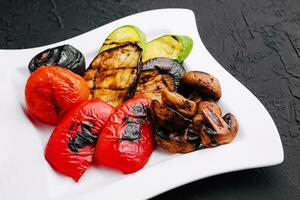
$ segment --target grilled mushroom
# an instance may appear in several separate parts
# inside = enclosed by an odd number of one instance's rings
[[[181,77],[185,73],[185,69],[177,61],[167,58],[154,58],[142,64],[141,71],[136,91],[135,96],[141,96],[141,95],[145,96],[161,101],[161,91],[164,87],[171,91],[176,91],[179,89]]]
[[[158,101],[157,100],[153,100],[151,104],[150,110],[150,114],[152,121],[156,124],[169,131],[174,131],[179,132],[185,129],[190,125],[192,121],[189,119],[181,115],[180,113],[173,109],[162,104]]]
[[[182,134],[178,134],[177,132],[172,132],[168,134],[168,132],[163,130],[158,127],[156,127],[155,132],[156,133],[155,138],[157,143],[164,149],[170,152],[177,153],[186,153],[191,152],[197,150],[201,142],[199,135],[194,131],[191,129],[187,128]]]
[[[207,73],[198,71],[191,71],[186,73],[185,73],[182,78],[182,81],[185,85],[193,87],[193,88],[201,93],[206,97],[216,100],[220,99],[221,95],[221,88],[218,80],[213,76]]]
[[[193,123],[196,127],[200,127],[203,123],[204,118],[203,114],[203,110],[206,108],[210,109],[211,110],[218,115],[221,116],[222,114],[221,108],[213,101],[211,100],[204,100],[199,102],[198,101],[197,108],[197,113],[193,118]]]
[[[161,91],[162,101],[165,105],[172,107],[182,114],[183,116],[188,117],[193,117],[195,114],[197,110],[197,106],[195,102],[187,99],[181,95],[175,92],[172,92],[165,88]]]
[[[203,111],[203,115],[205,120],[207,124],[203,124],[199,131],[201,139],[202,142],[205,147],[212,147],[224,144],[230,143],[234,138],[235,137],[238,130],[238,124],[237,120],[233,114],[227,113],[223,118],[219,115],[213,111],[208,108],[204,108]]]

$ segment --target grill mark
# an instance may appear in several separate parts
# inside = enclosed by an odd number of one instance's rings
[[[109,62],[107,66],[102,62],[99,61],[99,64],[98,64],[91,69],[96,69],[96,74],[90,79],[94,83],[92,88],[91,89],[92,94],[94,97],[94,93],[98,90],[104,89],[110,91],[116,91],[125,92],[125,95],[121,97],[121,96],[115,99],[118,100],[122,100],[122,101],[126,100],[132,96],[133,96],[136,89],[137,83],[142,62],[141,63],[141,58],[142,52],[140,48],[134,44],[135,45],[131,44],[125,44],[106,51],[109,53],[112,51],[116,50],[118,48],[123,48],[125,49],[120,49],[122,55],[126,56],[126,62],[122,63],[125,65],[120,65],[120,67],[111,66],[110,66]],[[108,77],[115,78],[117,73],[118,73],[118,70],[131,70],[129,73],[130,79],[123,84],[119,84],[120,87],[113,87],[118,85],[112,84],[114,85],[107,85],[103,87],[96,86],[96,81],[98,77],[99,77],[99,80],[103,80],[99,76],[104,73],[108,72],[112,72],[112,74],[107,76]],[[110,56],[108,55],[102,55],[103,57],[98,59],[102,59],[105,60],[110,58]],[[129,49],[126,48],[127,45],[131,45],[134,47],[128,47]],[[129,51],[130,50],[135,51],[131,53],[128,53]],[[95,60],[91,62],[93,63]],[[91,63],[90,68],[92,65]],[[114,53],[113,51],[112,54]],[[131,58],[133,59],[128,59]],[[108,95],[103,95],[106,96]]]

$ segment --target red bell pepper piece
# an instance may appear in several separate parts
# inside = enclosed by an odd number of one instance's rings
[[[129,100],[122,104],[108,120],[104,128],[99,137],[96,147],[95,159],[98,164],[113,168],[119,169],[126,174],[134,172],[144,167],[153,151],[154,147],[154,143],[151,124],[147,114],[147,109],[150,105],[152,100],[148,98],[138,97]]]
[[[63,174],[71,177],[77,182],[92,161],[94,156],[95,148],[99,134],[102,130],[108,118],[116,110],[112,106],[99,100],[91,100],[89,101],[83,101],[70,110],[60,122],[53,132],[49,140],[45,150],[45,157],[52,167]]]

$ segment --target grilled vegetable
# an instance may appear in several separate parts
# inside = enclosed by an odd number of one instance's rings
[[[71,177],[77,182],[79,179],[91,163],[94,157],[95,148],[98,138],[98,136],[102,130],[108,118],[114,111],[113,107],[97,99],[94,100],[84,101],[78,104],[70,110],[64,118],[60,122],[54,130],[49,140],[45,150],[45,157],[52,167],[63,174]]]
[[[136,45],[130,44],[126,45],[107,50],[98,55],[93,61],[83,77],[88,81],[88,84],[91,90],[92,98],[97,98],[102,100],[116,107],[120,105],[123,101],[133,96],[136,86],[137,79],[139,71],[140,63],[140,57],[141,49]]]
[[[185,73],[182,78],[182,82],[188,87],[190,87],[199,92],[205,97],[210,98],[214,100],[217,100],[221,98],[221,87],[219,82],[218,79],[211,75],[207,73],[199,71],[190,71],[186,73]]]
[[[69,70],[60,67],[54,66],[43,66],[38,69],[31,74],[27,81],[25,89],[25,97],[26,107],[29,115],[42,122],[54,125],[58,123],[63,117],[70,108],[76,104],[84,100],[87,100],[90,94],[88,86],[85,80],[80,76],[76,74]]]
[[[135,94],[135,96],[146,96],[156,100],[161,101],[161,91],[164,87],[171,91],[178,91],[180,84],[180,80],[185,71],[184,67],[176,61],[168,58],[156,58],[146,62],[142,65],[137,87]]]
[[[104,42],[104,43],[99,52],[100,53],[101,53],[109,49],[111,49],[117,47],[122,46],[126,44],[137,44],[142,50],[146,43],[146,39],[144,34],[138,27],[131,25],[124,25],[126,26],[122,26],[115,30],[108,36]]]
[[[151,59],[159,57],[164,57],[177,60],[180,63],[182,63],[192,50],[193,42],[191,38],[187,36],[175,35],[165,35],[148,42],[145,46],[145,47],[143,51],[142,58],[143,62],[144,62]]]
[[[197,113],[193,118],[193,125],[197,127],[199,127],[203,124],[204,120],[203,111],[206,107],[207,108],[211,110],[218,115],[221,116],[222,114],[221,108],[213,101],[211,100],[205,100],[198,102],[197,107]]]
[[[131,99],[123,103],[108,120],[106,125],[101,133],[97,143],[95,158],[98,164],[113,168],[120,170],[125,174],[132,173],[142,168],[147,163],[154,148],[154,145],[152,133],[152,126],[147,115],[147,109],[150,105],[151,99],[141,97]]]
[[[85,73],[84,78],[86,79],[91,90],[91,98],[98,98],[116,107],[122,104],[122,102],[133,96],[135,91],[141,63],[141,48],[145,40],[143,33],[136,27],[127,25],[128,26],[123,26],[117,29],[108,36],[100,50],[100,54],[94,59]]]
[[[201,140],[198,133],[195,131],[189,128],[181,132],[171,132],[171,133],[165,130],[161,129],[161,127],[156,126],[155,131],[155,139],[158,145],[159,145],[164,149],[170,152],[177,153],[186,153],[191,152],[197,150],[201,142]]]
[[[162,100],[165,105],[169,106],[174,108],[184,116],[187,117],[193,117],[195,114],[197,110],[197,106],[195,102],[187,99],[181,95],[175,92],[172,92],[164,88],[161,93],[162,97]]]
[[[238,124],[237,120],[234,115],[228,113],[224,116],[222,117],[209,108],[205,108],[203,111],[203,115],[206,122],[206,124],[203,124],[201,128],[200,129],[200,135],[202,142],[205,147],[212,147],[224,144],[230,143],[235,137],[238,130]]]
[[[156,100],[153,100],[151,104],[150,110],[150,114],[152,121],[156,124],[160,126],[164,129],[170,131],[179,132],[187,128],[188,128],[192,121],[192,120],[183,116],[177,111],[163,104]]]
[[[82,76],[84,74],[85,68],[85,59],[82,53],[71,45],[64,45],[56,47],[49,49],[48,49],[40,53],[33,57],[28,66],[30,72],[32,72],[39,68],[41,66],[59,66],[70,70],[77,74]]]
[[[196,114],[197,108],[196,103],[187,99],[175,92],[171,92],[166,89],[162,89],[162,103],[156,100],[152,100],[151,106],[149,110],[151,119],[155,127],[155,140],[160,146],[168,151],[172,152],[181,153],[185,153],[193,151],[197,149],[200,143],[200,138],[196,130],[193,129],[192,121],[192,117]]]

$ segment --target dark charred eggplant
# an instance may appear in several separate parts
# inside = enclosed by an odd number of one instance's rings
[[[186,86],[191,87],[199,92],[204,95],[204,97],[210,98],[214,100],[217,100],[221,98],[221,89],[219,81],[213,76],[207,73],[198,71],[192,71],[185,73],[182,78],[182,81]]]
[[[204,119],[206,123],[201,126],[200,131],[199,131],[202,142],[205,147],[212,147],[224,144],[227,144],[231,142],[235,137],[238,130],[238,124],[237,120],[234,115],[228,113],[223,117],[222,117],[213,111],[208,108],[204,108],[203,113]]]
[[[71,45],[64,45],[56,47],[49,49],[48,49],[38,54],[32,58],[28,66],[29,71],[32,72],[39,68],[41,66],[59,66],[70,70],[77,74],[82,76],[84,74],[85,68],[85,59],[82,53]]]
[[[176,91],[179,89],[180,83],[181,78],[185,71],[184,67],[176,61],[168,58],[156,58],[143,63],[136,91],[135,96],[146,96],[157,100],[161,102],[161,89],[165,88],[171,91]]]

